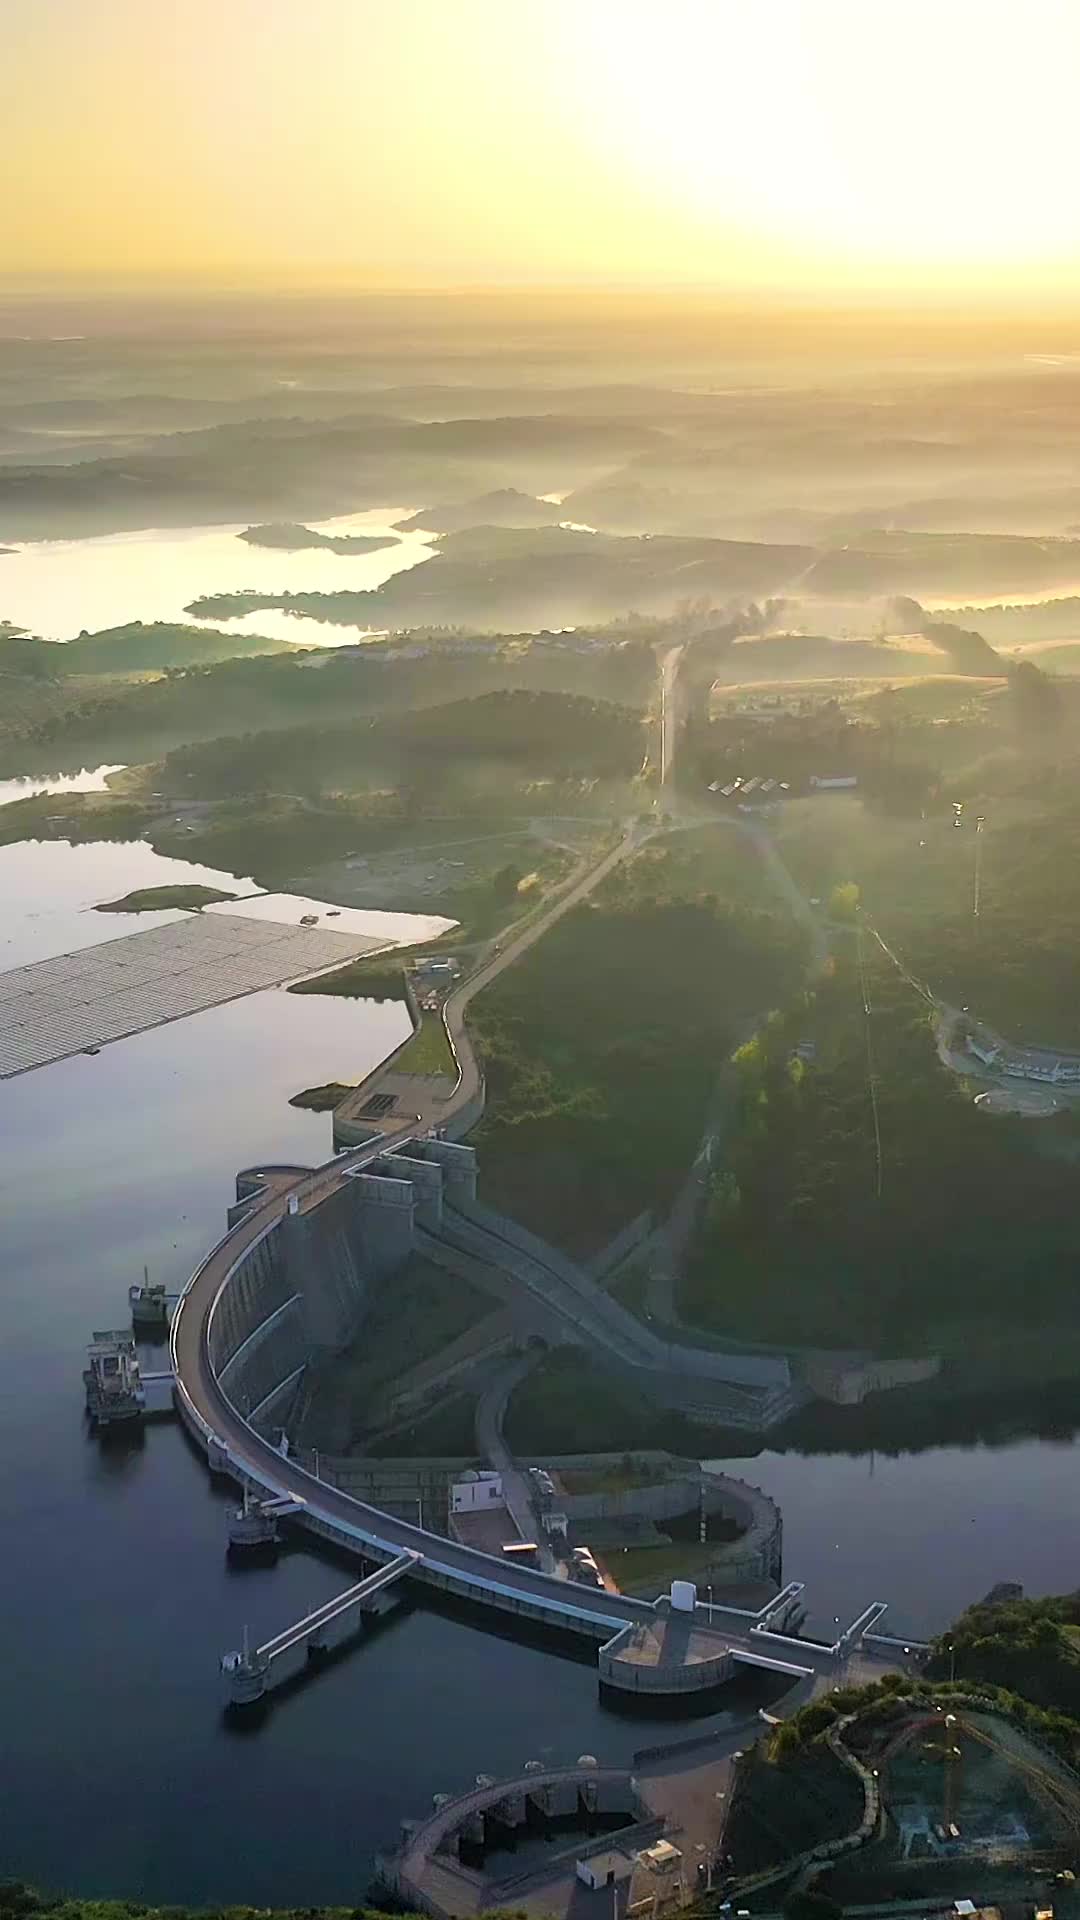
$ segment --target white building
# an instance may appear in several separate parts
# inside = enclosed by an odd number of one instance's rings
[[[492,1510],[505,1504],[501,1475],[493,1471],[468,1471],[460,1481],[451,1484],[451,1513],[456,1514]]]
[[[635,1866],[635,1858],[614,1848],[576,1861],[576,1878],[584,1885],[593,1890],[614,1886],[633,1877]]]

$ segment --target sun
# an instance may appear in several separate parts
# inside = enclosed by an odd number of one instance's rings
[[[988,272],[1001,279],[1037,262],[1080,274],[1080,223],[1073,91],[1080,46],[1080,9],[1058,0],[1032,0],[1022,11],[1002,0],[906,0],[902,8],[871,0],[677,0],[660,9],[645,0],[582,0],[573,34],[575,113],[586,116],[591,144],[603,162],[622,171],[627,191],[666,205],[672,221],[707,244],[819,262],[840,271]]]

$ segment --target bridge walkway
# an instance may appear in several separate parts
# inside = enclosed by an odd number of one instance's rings
[[[409,1550],[342,1593],[332,1598],[303,1619],[294,1623],[256,1649],[256,1660],[269,1663],[304,1641],[310,1641],[353,1609],[360,1608],[369,1600],[415,1570],[420,1556]]]
[[[680,1405],[699,1406],[737,1426],[771,1424],[789,1410],[793,1394],[787,1361],[771,1356],[728,1354],[714,1349],[668,1344],[618,1303],[590,1275],[559,1251],[479,1204],[445,1202],[439,1235],[423,1232],[417,1237],[429,1257],[439,1262],[439,1244],[480,1268],[501,1272],[526,1293],[534,1310],[568,1329],[576,1340],[607,1354],[618,1366],[648,1372],[662,1398],[674,1391]]]

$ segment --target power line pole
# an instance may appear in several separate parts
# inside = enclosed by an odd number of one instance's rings
[[[973,918],[978,920],[980,913],[982,849],[982,837],[985,825],[985,816],[979,814],[976,821],[973,891]]]
[[[883,1164],[876,1068],[874,1058],[871,1028],[871,1006],[862,939],[862,918],[860,912],[856,921],[856,951],[858,975],[863,1004],[868,1086],[872,1114],[875,1150],[875,1189],[877,1198],[881,1200],[883,1184]]]

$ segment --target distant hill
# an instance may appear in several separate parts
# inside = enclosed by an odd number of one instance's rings
[[[1080,636],[1080,596],[1065,596],[1051,600],[1031,603],[1017,603],[994,606],[965,605],[937,610],[941,620],[974,624],[992,644],[1005,645],[1044,640],[1074,640]]]
[[[508,486],[459,503],[428,507],[396,524],[400,531],[429,531],[441,534],[458,532],[477,527],[500,527],[525,528],[559,524],[561,509],[553,504]]]
[[[905,647],[902,642],[867,639],[844,639],[822,634],[773,632],[755,636],[741,636],[724,650],[714,649],[712,672],[716,682],[735,686],[754,682],[848,679],[890,680],[904,676],[924,676],[938,667],[933,655],[914,646]]]
[[[854,535],[850,544],[825,548],[805,576],[801,587],[805,593],[854,595],[883,593],[967,597],[1002,593],[1015,594],[1057,587],[1067,591],[1080,582],[1080,542],[1066,539],[1034,539],[1019,535],[923,532],[869,527]]]
[[[957,672],[984,676],[1002,673],[1006,670],[1000,656],[980,633],[947,623],[931,622],[922,629],[925,635],[946,654]]]
[[[45,643],[32,639],[21,630],[5,622],[0,622],[0,674],[40,680],[56,678],[55,663],[50,659]]]
[[[296,651],[289,643],[263,636],[223,632],[198,626],[158,622],[145,624],[137,621],[118,627],[80,635],[62,646],[41,642],[31,643],[40,648],[47,646],[58,672],[70,674],[134,673],[213,663],[232,658]]]
[[[356,555],[367,554],[398,543],[393,538],[383,535],[327,535],[296,522],[276,522],[250,527],[237,536],[251,545],[285,551],[298,551],[310,549],[322,549],[341,555]]]
[[[326,423],[303,420],[249,420],[202,431],[169,435],[148,448],[60,465],[20,463],[0,466],[0,522],[6,540],[49,538],[116,529],[264,519],[282,511],[305,521],[393,501],[435,500],[480,494],[493,478],[529,488],[549,485],[553,471],[570,486],[600,466],[632,457],[664,437],[645,421],[524,414],[500,419],[443,419],[427,422],[351,416]]]
[[[550,526],[528,529],[473,527],[439,537],[435,556],[423,564],[397,574],[373,591],[273,594],[239,592],[198,597],[185,610],[201,620],[230,619],[272,607],[339,624],[367,628],[468,625],[480,631],[537,631],[611,619],[629,613],[666,614],[689,602],[714,603],[736,597],[776,594],[805,574],[816,550],[717,540],[626,538]]]
[[[888,623],[892,631],[902,634],[920,634],[948,657],[954,671],[961,674],[973,674],[982,677],[1006,674],[1008,669],[1000,656],[980,632],[963,628],[955,624],[936,619],[925,610],[917,600],[905,595],[898,595],[891,600],[888,611]]]
[[[186,745],[165,756],[154,778],[166,788],[214,798],[285,791],[309,794],[419,785],[427,798],[496,778],[568,776],[631,778],[641,765],[644,743],[641,713],[616,703],[572,694],[517,688],[485,693],[411,711],[345,715],[335,723],[253,732]]]

